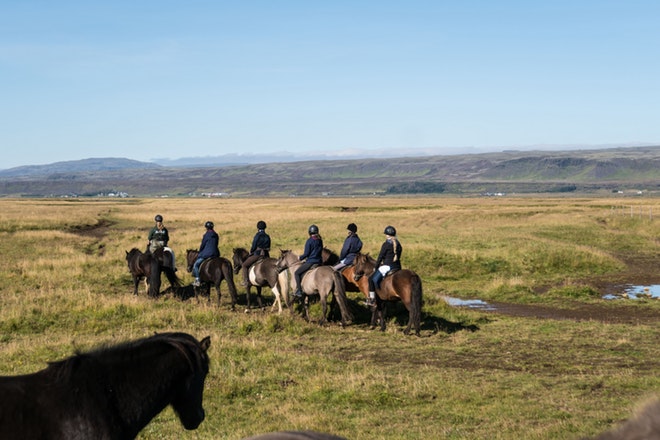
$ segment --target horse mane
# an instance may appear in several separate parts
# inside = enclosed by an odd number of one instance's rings
[[[139,363],[139,359],[147,358],[162,352],[164,345],[173,347],[183,356],[192,372],[208,369],[208,356],[200,349],[199,344],[193,337],[185,333],[170,332],[158,334],[145,338],[113,345],[104,345],[90,351],[84,352],[77,351],[74,355],[61,361],[49,362],[48,372],[56,378],[63,380],[77,377],[81,368],[92,363],[97,368],[102,365],[112,365],[128,363]]]
[[[358,253],[356,257],[356,259],[363,259],[365,263],[375,264],[376,260],[368,253]]]

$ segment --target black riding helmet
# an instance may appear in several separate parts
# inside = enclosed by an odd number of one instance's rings
[[[266,229],[267,226],[265,221],[259,221],[257,224],[257,229],[263,230]]]
[[[159,214],[155,216],[154,220],[157,222],[162,222],[163,220],[163,219],[162,215]]]
[[[384,231],[384,234],[391,236],[396,236],[396,229],[392,226],[387,226]]]
[[[319,232],[319,230],[317,226],[313,224],[311,226],[310,224],[308,231],[309,235],[318,234]]]
[[[207,221],[205,224],[205,228],[208,229],[213,229],[214,227],[214,223],[211,221]]]
[[[356,224],[352,223],[350,223],[349,225],[348,223],[347,230],[348,230],[356,234],[358,229]]]

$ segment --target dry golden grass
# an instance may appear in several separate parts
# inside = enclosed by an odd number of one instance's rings
[[[539,285],[578,290],[591,275],[617,273],[625,264],[622,254],[648,260],[660,252],[660,221],[646,217],[631,217],[611,207],[621,205],[620,199],[514,198],[418,198],[30,200],[0,200],[0,357],[0,375],[29,373],[80,350],[169,330],[182,330],[199,337],[210,335],[212,364],[205,399],[208,417],[196,432],[184,432],[170,409],[164,412],[141,434],[140,438],[239,438],[265,430],[312,429],[331,431],[353,439],[484,438],[571,439],[603,430],[628,413],[631,404],[660,388],[656,373],[658,326],[543,320],[488,315],[483,312],[451,309],[439,299],[443,294],[490,299],[550,303],[564,300],[560,294],[541,296],[532,293]],[[419,272],[424,282],[426,324],[421,338],[403,337],[400,322],[392,318],[385,333],[369,331],[364,310],[355,324],[341,331],[335,324],[322,329],[288,313],[229,313],[226,285],[222,307],[195,300],[182,302],[168,296],[154,300],[133,296],[124,254],[134,246],[144,250],[155,213],[164,215],[183,282],[193,280],[185,270],[185,249],[199,247],[206,219],[215,222],[223,255],[230,258],[233,247],[250,247],[257,220],[266,220],[275,255],[280,247],[301,253],[310,223],[318,224],[326,246],[338,252],[345,237],[347,223],[356,222],[367,253],[378,253],[386,224],[395,225],[404,246],[404,266]],[[660,199],[626,199],[637,208],[660,210]],[[586,303],[604,303],[597,297],[578,297]],[[343,212],[341,207],[358,207],[355,212]],[[354,307],[361,308],[354,294]],[[644,306],[659,308],[658,302]]]

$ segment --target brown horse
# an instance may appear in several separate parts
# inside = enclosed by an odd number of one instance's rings
[[[362,280],[359,283],[353,280],[353,265],[341,269],[341,273],[344,278],[345,284],[345,292],[363,292],[368,298],[368,283],[366,279]],[[328,248],[324,247],[322,253],[322,264],[333,266],[339,263],[339,256],[333,251]],[[362,291],[362,285],[363,283],[366,287]]]
[[[134,295],[137,295],[138,285],[141,280],[145,278],[147,295],[151,297],[156,297],[160,295],[161,277],[161,273],[164,271],[173,290],[181,286],[181,281],[176,275],[172,267],[171,260],[171,254],[159,248],[155,253],[148,252],[144,253],[136,248],[132,248],[131,251],[126,251],[126,259],[129,271],[132,277],[134,286]]]
[[[262,292],[262,287],[270,287],[275,298],[271,311],[277,304],[279,313],[282,313],[282,295],[285,295],[284,300],[287,304],[288,300],[287,292],[282,293],[281,286],[289,284],[286,278],[286,273],[280,273],[276,266],[277,260],[273,258],[263,258],[256,261],[249,269],[249,283],[246,289],[247,305],[247,310],[250,309],[251,286],[255,286],[257,291],[257,300],[260,308],[263,308]],[[249,256],[249,252],[244,248],[233,248],[233,255],[234,273],[239,274],[241,270],[243,262]]]
[[[349,309],[343,281],[340,275],[329,266],[322,265],[312,268],[305,273],[301,281],[301,287],[307,296],[315,294],[319,294],[323,315],[318,324],[324,324],[327,320],[327,299],[331,292],[333,294],[332,305],[336,302],[340,308],[342,326],[345,326],[354,319]],[[277,262],[278,269],[283,270],[288,269],[290,283],[287,286],[287,293],[290,289],[293,275],[302,262],[300,261],[298,256],[289,250],[281,250],[281,255]],[[308,301],[304,302],[305,317],[309,322],[309,316]]]
[[[422,301],[422,284],[421,279],[414,271],[403,269],[395,272],[391,275],[387,275],[381,282],[380,287],[376,289],[376,307],[372,316],[371,326],[375,326],[375,320],[377,316],[380,320],[381,327],[381,331],[385,331],[386,302],[395,301],[402,301],[409,313],[409,321],[404,333],[408,335],[414,324],[416,336],[420,334],[421,313]],[[359,253],[354,260],[354,279],[357,283],[364,277],[370,277],[376,269],[376,261],[367,254]]]
[[[221,290],[220,285],[223,280],[226,281],[232,300],[231,309],[234,310],[238,299],[237,293],[233,277],[232,264],[228,259],[221,257],[215,257],[202,262],[199,269],[200,281],[206,283],[209,293],[209,302],[210,300],[210,289],[209,284],[213,284],[218,294],[218,306],[220,305],[221,299]],[[193,266],[199,253],[196,249],[187,249],[187,271],[192,272]]]

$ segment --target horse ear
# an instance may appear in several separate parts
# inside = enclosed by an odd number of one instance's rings
[[[206,336],[208,337],[203,338],[200,344],[203,351],[206,352],[210,346],[211,342],[210,340],[210,336]]]

